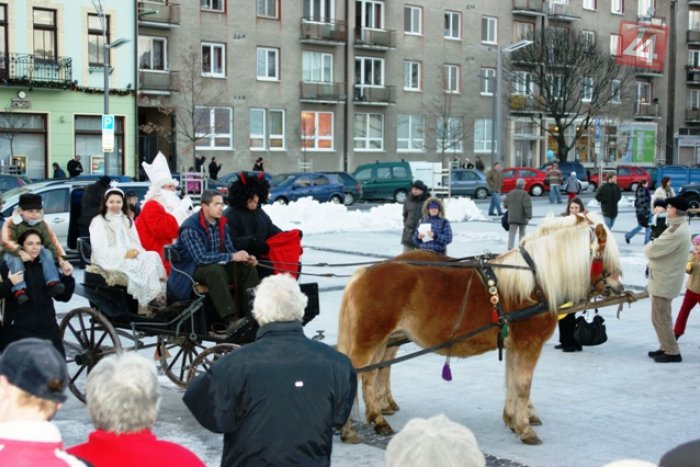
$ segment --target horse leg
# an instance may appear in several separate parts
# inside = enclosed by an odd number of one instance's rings
[[[506,383],[506,397],[503,414],[504,423],[513,431],[516,431],[513,424],[515,409],[515,405],[513,376],[514,363],[513,365],[514,356],[514,352],[507,344],[506,355],[505,373]]]
[[[536,411],[531,399],[528,402],[528,418],[531,426],[532,425],[542,425],[542,421],[539,417]]]
[[[511,387],[513,392],[512,396],[514,401],[514,412],[509,426],[519,437],[523,443],[532,445],[541,444],[541,441],[531,426],[530,422],[531,408],[535,410],[530,401],[531,384],[535,366],[537,362],[541,348],[541,342],[538,349],[536,343],[532,343],[519,346],[513,346],[511,352],[513,353],[512,382]]]
[[[363,393],[363,397],[365,404],[365,408],[366,418],[369,424],[374,426],[375,432],[379,434],[391,434],[395,432],[383,416],[377,395],[377,377],[380,370],[375,370],[366,372],[361,375]],[[379,363],[385,355],[386,349],[385,345],[376,349],[371,359],[371,363]]]
[[[378,396],[382,412],[385,415],[390,415],[399,410],[399,406],[394,399],[391,390],[391,367],[387,365],[387,367],[380,369],[377,376]],[[398,351],[398,346],[387,347],[381,362],[385,362],[394,359]]]

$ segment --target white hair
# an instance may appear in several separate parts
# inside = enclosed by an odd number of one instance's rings
[[[88,375],[86,390],[86,398],[88,407],[94,426],[99,429],[119,434],[140,431],[151,427],[155,423],[160,401],[160,392],[155,368],[152,362],[134,352],[129,352],[118,355],[114,355],[101,359]]]
[[[265,277],[256,290],[252,313],[254,317],[261,326],[272,322],[289,321],[301,321],[303,316],[308,299],[306,295],[302,293],[298,284],[289,274],[281,274]]]

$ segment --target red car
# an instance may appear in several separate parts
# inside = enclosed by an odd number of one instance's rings
[[[548,189],[544,182],[546,176],[546,172],[535,168],[527,167],[508,167],[503,170],[503,180],[502,193],[508,193],[515,189],[516,182],[518,178],[523,178],[525,181],[525,190],[533,196],[542,196]]]
[[[626,190],[635,191],[638,187],[640,180],[645,179],[649,182],[651,181],[650,174],[642,167],[630,165],[618,165],[617,168],[603,168],[603,183],[609,173],[616,174],[617,179],[616,181],[621,190]],[[599,173],[597,170],[591,170],[590,183],[595,191],[600,186]]]

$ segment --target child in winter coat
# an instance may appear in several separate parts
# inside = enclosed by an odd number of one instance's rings
[[[686,285],[686,289],[683,301],[674,325],[674,333],[677,339],[684,334],[689,314],[696,304],[700,303],[700,234],[693,238],[692,242],[694,250],[690,253],[686,267],[686,271],[688,278]]]
[[[412,239],[413,243],[421,249],[432,251],[446,255],[446,246],[452,242],[452,233],[450,224],[448,220],[444,218],[444,210],[442,202],[438,198],[432,197],[425,201],[422,212],[423,216],[418,224],[418,228],[414,231]]]

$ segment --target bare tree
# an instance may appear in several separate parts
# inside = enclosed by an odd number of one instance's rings
[[[594,41],[592,36],[572,29],[552,27],[544,30],[543,34],[535,39],[533,44],[513,52],[506,66],[506,78],[514,94],[519,94],[534,104],[534,109],[555,121],[552,127],[537,113],[532,114],[532,122],[557,141],[559,160],[566,161],[578,138],[588,131],[594,119],[609,112],[611,105],[616,104],[631,82],[632,74],[626,69],[618,65],[607,49]]]
[[[25,131],[30,125],[30,117],[29,115],[17,112],[12,108],[5,108],[4,112],[0,112],[0,139],[4,139],[8,141],[10,150],[10,164],[13,164],[14,154],[14,143],[17,137]]]
[[[436,116],[436,125],[433,131],[435,143],[435,150],[439,155],[444,167],[450,167],[451,158],[459,154],[464,153],[464,144],[466,137],[464,121],[464,116],[467,109],[458,109],[458,103],[461,102],[457,95],[449,92],[443,91],[441,95],[437,97],[434,103],[434,107]],[[446,83],[445,70],[441,66],[440,73],[442,77],[442,82]]]

